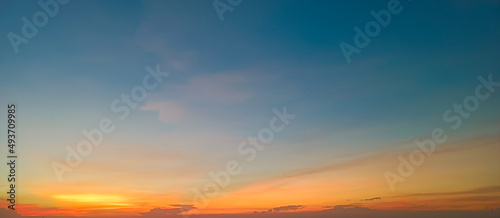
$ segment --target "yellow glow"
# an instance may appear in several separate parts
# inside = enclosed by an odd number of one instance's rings
[[[98,203],[115,204],[118,202],[123,202],[125,199],[123,197],[112,195],[99,195],[87,194],[84,194],[80,195],[58,195],[52,196],[56,199],[62,201],[74,202],[81,203]]]

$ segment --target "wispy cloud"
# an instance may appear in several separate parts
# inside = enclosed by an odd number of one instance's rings
[[[358,206],[361,204],[355,203],[354,204],[340,205],[336,205],[332,208],[326,211],[367,211],[371,210],[369,208]]]
[[[173,88],[166,90],[178,94],[179,100],[181,99],[188,102],[226,102],[246,100],[254,96],[251,89],[252,79],[247,74],[235,72],[225,72],[227,73],[222,73],[200,76],[194,76],[188,79],[187,84],[170,86]]]
[[[192,205],[176,204],[173,205],[169,205],[172,207],[170,208],[156,208],[152,209],[148,212],[140,214],[144,217],[151,218],[164,218],[165,216],[172,215],[177,215],[197,208]]]
[[[184,118],[186,114],[186,112],[184,108],[178,104],[174,102],[146,102],[146,104],[140,108],[141,110],[150,111],[157,111],[159,115],[159,119],[161,122],[168,123],[177,123],[181,122]]]
[[[289,205],[285,206],[275,207],[268,210],[267,211],[255,212],[253,213],[278,213],[288,211],[294,211],[299,210],[305,208],[305,206],[303,205]]]
[[[397,197],[411,197],[424,196],[422,197],[429,196],[448,196],[459,195],[480,194],[491,194],[500,193],[500,186],[485,186],[487,187],[482,187],[469,190],[462,191],[448,192],[438,192],[418,193],[405,195],[399,196]]]
[[[364,199],[361,201],[368,201],[381,200],[381,197],[376,197],[372,198]]]

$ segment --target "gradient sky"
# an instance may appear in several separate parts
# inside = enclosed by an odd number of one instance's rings
[[[26,216],[135,216],[157,207],[169,210],[194,205],[192,188],[201,188],[211,181],[209,172],[223,170],[229,160],[239,161],[243,169],[218,196],[211,198],[208,206],[185,212],[194,214],[249,213],[256,211],[318,211],[336,207],[407,211],[424,210],[488,210],[500,208],[500,174],[498,170],[500,146],[500,91],[493,92],[456,131],[443,118],[443,113],[475,92],[480,76],[500,82],[500,1],[400,1],[404,11],[393,16],[391,21],[348,65],[339,46],[341,42],[353,43],[355,25],[362,27],[373,18],[369,11],[387,9],[388,0],[366,1],[339,1],[245,0],[220,20],[211,1],[195,0],[139,1],[72,1],[59,7],[59,12],[15,53],[7,36],[9,32],[21,34],[23,16],[30,18],[41,8],[35,0],[0,1],[0,108],[0,132],[5,132],[6,103],[18,103],[19,172],[17,213]],[[104,142],[59,182],[51,164],[55,161],[65,163],[66,146],[74,147],[83,138],[82,130],[96,128],[103,117],[112,119],[117,129],[104,137]],[[398,156],[408,157],[409,153],[418,148],[412,141],[430,137],[434,128],[444,128],[448,137],[421,166],[392,192],[384,177],[386,171],[396,172],[399,164]],[[157,88],[148,93],[147,98],[122,121],[110,109],[111,102],[140,84],[147,73],[145,66],[156,67],[171,74]],[[251,163],[238,153],[238,145],[267,126],[275,108],[281,111],[285,105],[289,113],[297,115]],[[0,190],[7,190],[5,165],[0,171]],[[7,155],[7,148],[1,148],[1,160]],[[2,199],[0,206],[5,209],[8,205]],[[7,136],[1,133],[2,146]]]

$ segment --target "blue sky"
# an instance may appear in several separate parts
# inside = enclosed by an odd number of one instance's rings
[[[287,129],[278,135],[273,143],[278,149],[263,153],[263,161],[250,166],[257,171],[269,168],[261,177],[268,178],[268,173],[282,173],[304,168],[313,168],[337,158],[341,159],[411,147],[410,141],[418,137],[427,137],[435,127],[450,128],[441,118],[444,112],[474,92],[479,76],[493,75],[495,81],[499,80],[500,58],[500,1],[400,1],[404,11],[392,17],[391,23],[358,54],[352,55],[352,62],[348,65],[339,46],[342,41],[353,44],[354,28],[373,20],[369,11],[387,9],[387,1],[245,1],[224,15],[224,21],[220,21],[210,1],[197,0],[145,1],[73,1],[59,7],[59,11],[28,43],[19,46],[19,54],[15,53],[6,35],[10,32],[20,34],[23,16],[30,17],[41,8],[33,1],[2,1],[0,8],[0,71],[0,101],[2,105],[13,101],[18,103],[20,128],[24,130],[21,151],[29,160],[32,179],[52,184],[57,178],[51,174],[50,161],[64,159],[66,145],[75,145],[82,137],[81,130],[96,127],[101,117],[118,118],[109,109],[112,101],[141,83],[147,72],[144,67],[160,65],[162,70],[171,73],[158,88],[148,93],[148,98],[123,121],[116,121],[117,130],[104,139],[111,153],[140,146],[188,156],[185,160],[164,165],[165,169],[174,166],[187,166],[199,175],[218,167],[237,155],[235,148],[241,140],[265,127],[272,116],[272,109],[285,107],[297,117]],[[450,133],[451,142],[498,133],[498,112],[500,96],[494,93],[457,132]],[[85,161],[97,163],[112,158],[105,148],[97,150]],[[295,164],[280,164],[302,154],[311,154]],[[87,178],[85,172],[79,174],[78,169],[68,177],[72,181]],[[253,183],[251,174],[237,180],[243,184]],[[166,118],[162,119],[160,105],[166,105]],[[127,159],[117,154],[117,163]]]

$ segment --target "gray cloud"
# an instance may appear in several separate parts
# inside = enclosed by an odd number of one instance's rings
[[[177,215],[190,210],[197,209],[192,205],[175,204],[173,205],[169,205],[173,208],[155,208],[146,213],[142,213],[140,214],[144,217],[153,218],[160,218],[165,217],[171,215]]]
[[[364,199],[361,201],[368,201],[381,200],[381,197],[376,197],[372,198]]]
[[[258,212],[254,211],[254,213],[277,213],[285,211],[295,211],[306,207],[303,205],[288,205],[286,206],[282,206],[273,208],[266,211]]]
[[[329,209],[325,210],[324,211],[361,211],[370,211],[370,209],[365,207],[361,207],[362,203],[351,203],[353,204],[341,205],[330,206],[324,207]]]
[[[289,206],[285,206],[277,207],[273,208],[273,211],[276,212],[286,211],[293,210],[293,211],[304,208],[306,206],[300,205],[287,205]]]

